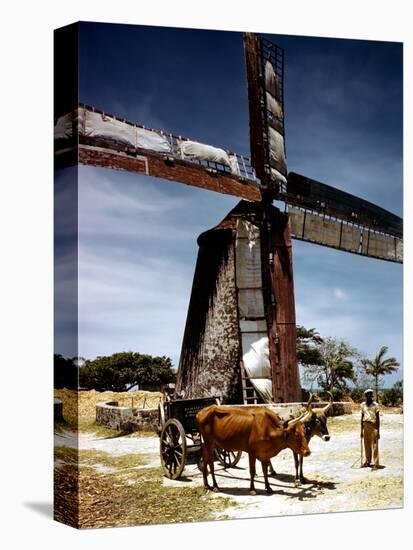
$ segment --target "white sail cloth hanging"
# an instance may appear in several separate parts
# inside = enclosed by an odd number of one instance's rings
[[[131,145],[134,147],[152,150],[156,152],[167,153],[171,152],[171,146],[168,139],[157,131],[139,127],[119,120],[115,118],[102,113],[94,112],[81,108],[79,110],[79,134],[92,137],[101,137],[110,139]]]
[[[231,164],[229,156],[225,150],[201,143],[189,140],[181,141],[181,153],[184,158],[210,161],[226,165],[231,167]]]
[[[254,388],[265,402],[272,402],[272,384],[271,367],[269,357],[269,347],[267,321],[266,321],[262,288],[260,231],[258,227],[244,219],[238,219],[237,224],[236,251],[236,281],[238,292],[239,327],[241,338],[241,346],[244,369]]]

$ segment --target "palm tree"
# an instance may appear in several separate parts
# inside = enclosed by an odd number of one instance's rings
[[[388,351],[388,346],[382,346],[374,358],[370,359],[366,358],[361,361],[363,365],[367,374],[373,376],[375,381],[375,385],[376,401],[378,397],[379,377],[389,374],[397,370],[400,365],[396,358],[392,357],[385,359],[384,357]]]

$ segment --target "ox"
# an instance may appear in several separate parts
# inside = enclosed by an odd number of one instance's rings
[[[328,392],[330,396],[330,401],[323,409],[313,410],[311,404],[313,396],[311,394],[307,406],[307,410],[310,413],[304,421],[305,433],[307,442],[308,444],[313,436],[318,436],[324,441],[329,441],[330,437],[327,425],[327,415],[333,404],[333,398],[330,392]],[[295,467],[295,484],[306,483],[309,481],[303,476],[303,454],[293,451]]]
[[[309,411],[297,418],[285,422],[280,427],[280,419],[276,414],[266,408],[245,410],[240,408],[211,405],[198,412],[196,418],[202,438],[202,470],[205,489],[211,489],[208,483],[208,465],[210,470],[213,483],[212,491],[219,491],[214,472],[214,451],[217,445],[227,451],[244,451],[248,453],[250,474],[250,495],[256,494],[254,485],[255,467],[256,459],[261,460],[267,494],[273,492],[268,481],[268,468],[270,459],[284,449],[289,448],[300,455],[309,456],[310,452],[306,438],[303,422],[308,418]]]

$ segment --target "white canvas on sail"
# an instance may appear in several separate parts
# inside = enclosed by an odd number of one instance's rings
[[[74,117],[73,113],[69,113],[60,117],[59,117],[54,127],[54,139],[65,139],[69,138],[73,136],[73,125]]]
[[[231,163],[227,152],[222,149],[218,148],[205,144],[193,141],[186,140],[181,142],[181,152],[184,157],[191,159],[203,160],[220,163],[231,167]]]
[[[276,99],[280,99],[280,87],[277,76],[272,63],[268,59],[265,64],[265,86],[267,91],[273,95]]]
[[[283,175],[278,171],[272,167],[271,166],[270,171],[273,179],[274,179],[278,182],[283,184],[285,185],[287,184],[287,180],[284,175]]]
[[[283,112],[281,104],[273,95],[268,92],[266,92],[266,101],[268,110],[270,110],[276,117],[281,118],[282,118],[283,114]]]
[[[284,173],[286,172],[286,162],[284,144],[284,139],[282,135],[271,127],[268,128],[269,136],[269,140],[270,156],[271,160],[275,163],[279,170]]]
[[[151,150],[157,152],[163,153],[167,153],[171,152],[171,146],[169,140],[164,136],[155,131],[137,127],[136,130],[136,147]]]
[[[120,121],[102,113],[88,111],[84,111],[83,118],[80,128],[80,133],[86,136],[108,138],[129,144],[135,147],[136,145],[136,128],[132,125]]]
[[[242,334],[243,363],[245,371],[252,384],[264,401],[272,401],[272,390],[271,367],[269,357],[269,347],[268,336],[264,333],[257,333],[249,334]]]

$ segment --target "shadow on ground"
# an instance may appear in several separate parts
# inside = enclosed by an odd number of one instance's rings
[[[50,519],[53,519],[53,503],[51,502],[23,502],[24,506],[36,512],[41,515]]]

